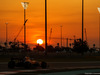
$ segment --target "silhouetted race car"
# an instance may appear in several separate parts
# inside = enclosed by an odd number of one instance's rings
[[[8,63],[8,68],[22,67],[27,68],[25,69],[34,68],[41,67],[43,69],[47,68],[47,63],[45,62],[39,62],[35,60],[31,59],[29,58],[31,57],[26,57],[22,59],[16,58],[11,58],[11,59]]]

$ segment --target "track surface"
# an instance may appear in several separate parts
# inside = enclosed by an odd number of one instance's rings
[[[49,68],[47,69],[55,69],[56,68],[61,69],[66,68],[70,68],[83,67],[98,67],[96,68],[100,67],[100,62],[97,61],[93,62],[95,61],[91,62],[48,62]],[[0,72],[7,71],[12,71],[21,70],[25,70],[27,69],[21,68],[9,69],[7,65],[7,62],[1,62],[0,65]]]

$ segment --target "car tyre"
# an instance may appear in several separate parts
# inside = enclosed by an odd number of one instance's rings
[[[42,69],[46,69],[47,67],[47,63],[45,62],[41,62],[41,65]]]
[[[12,68],[11,69],[15,68],[15,61],[9,61],[8,64],[8,68]]]

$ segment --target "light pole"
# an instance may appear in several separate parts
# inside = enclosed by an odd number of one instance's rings
[[[26,10],[28,6],[29,2],[21,2],[22,5],[24,9],[24,48],[26,51],[26,20],[27,22],[26,17]]]
[[[62,47],[62,24],[61,26],[61,49]]]
[[[45,0],[45,55],[47,55],[47,0]]]
[[[8,23],[4,23],[6,24],[6,50],[8,46],[8,32],[7,27]]]
[[[84,28],[84,0],[82,0],[82,47],[83,47],[84,35],[84,30],[83,32]]]
[[[99,52],[100,50],[100,7],[97,8],[99,12]]]
[[[66,47],[68,47],[68,38],[66,38]]]

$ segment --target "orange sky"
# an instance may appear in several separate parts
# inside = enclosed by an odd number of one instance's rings
[[[36,43],[37,38],[38,39],[42,39],[44,40],[45,17],[44,4],[44,0],[0,0],[0,42],[4,42],[6,38],[5,39],[6,35],[5,29],[6,27],[5,23],[8,22],[8,40],[11,41],[12,41],[17,34],[21,27],[22,27],[23,23],[24,16],[23,15],[23,8],[20,2],[27,1],[29,2],[29,6],[27,10],[26,11],[26,16],[28,20],[26,25],[27,27],[27,43]],[[81,0],[47,0],[48,2],[48,39],[50,34],[50,30],[52,27],[52,37],[56,37],[60,38],[61,33],[60,31],[61,27],[60,27],[62,24],[63,34],[63,38],[75,38],[73,37],[75,34],[76,38],[81,38]],[[84,26],[87,30],[87,34],[89,46],[91,46],[95,43],[97,47],[99,43],[99,14],[97,8],[98,7],[100,7],[100,0],[84,0],[85,2],[85,7],[84,5],[85,13],[84,19],[85,19]],[[17,39],[17,40],[22,41],[23,41],[23,30]],[[52,39],[51,42],[53,45],[59,42],[60,44],[60,40],[56,40]],[[64,39],[63,43],[64,47],[66,45],[66,41]]]

